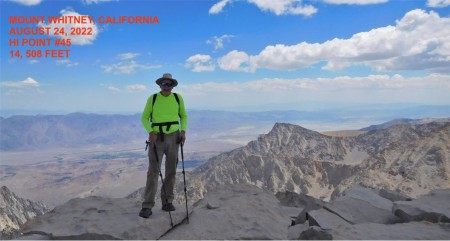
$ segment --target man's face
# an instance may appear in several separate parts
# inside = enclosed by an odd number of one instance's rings
[[[164,80],[163,82],[162,80],[160,87],[162,88],[160,89],[166,90],[167,90],[167,91],[172,89],[173,87],[173,82],[169,80]]]

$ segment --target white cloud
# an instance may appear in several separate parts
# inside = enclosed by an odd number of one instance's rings
[[[73,62],[70,60],[64,59],[66,60],[57,60],[56,63],[58,65],[63,65],[67,67],[72,67],[77,66],[80,64],[77,62]]]
[[[241,51],[233,50],[226,55],[222,57],[218,60],[218,63],[221,69],[231,71],[253,72],[256,66],[252,65],[251,57],[246,53]]]
[[[29,63],[31,64],[35,64],[39,63],[39,60],[33,59],[34,60],[30,60]]]
[[[184,65],[188,68],[192,68],[192,71],[195,72],[214,71],[215,70],[215,66],[212,62],[212,60],[211,56],[207,55],[206,55],[197,54],[190,57],[186,60],[186,65]]]
[[[120,92],[124,91],[129,92],[138,92],[147,91],[147,87],[145,85],[139,84],[129,85],[121,87],[117,87],[113,85],[105,84],[100,85],[106,87],[106,89],[112,92]]]
[[[137,84],[133,85],[129,85],[124,88],[129,92],[135,92],[146,91],[147,89],[145,85],[140,84]]]
[[[104,69],[104,71],[108,73],[119,74],[131,74],[139,70],[154,69],[161,68],[161,66],[159,65],[148,65],[140,64],[133,60],[126,62],[121,62],[114,64],[108,65],[104,65],[100,66]]]
[[[71,45],[85,45],[92,44],[97,37],[99,33],[98,27],[93,23],[88,23],[83,24],[79,23],[80,24],[74,23],[59,23],[55,24],[55,23],[45,25],[43,24],[38,24],[42,27],[50,27],[51,29],[58,28],[63,28],[67,36],[63,35],[54,35],[54,32],[52,32],[51,36],[59,37],[63,39],[71,39]],[[71,35],[71,28],[85,28],[92,29],[92,31],[89,31],[90,35]],[[67,8],[60,11],[61,16],[74,16],[78,17],[81,16],[85,16],[80,14],[69,8]]]
[[[311,5],[302,5],[302,0],[280,0],[276,1],[270,0],[246,0],[250,3],[254,4],[263,11],[267,11],[275,13],[277,15],[283,15],[287,14],[298,15],[310,16],[317,13],[317,9]]]
[[[83,3],[90,4],[96,4],[104,2],[119,1],[117,0],[83,0]]]
[[[238,71],[253,71],[259,68],[278,70],[293,70],[306,67],[323,61],[327,62],[323,69],[332,70],[338,70],[353,65],[367,65],[378,71],[411,70],[426,70],[445,73],[449,73],[450,57],[450,18],[442,17],[432,11],[428,13],[423,10],[417,9],[409,12],[393,26],[382,27],[365,32],[358,33],[347,39],[340,39],[336,38],[322,43],[310,43],[304,42],[289,46],[281,44],[268,46],[257,55],[250,57],[247,53],[233,50],[219,60],[219,65],[223,70]]]
[[[10,0],[10,1],[24,5],[29,6],[34,6],[39,4],[43,1],[41,0]]]
[[[183,86],[183,91],[191,91],[195,92],[204,90],[208,91],[229,92],[244,92],[248,91],[267,92],[293,91],[306,90],[350,90],[348,89],[357,90],[368,89],[366,90],[396,89],[400,90],[406,88],[440,88],[450,90],[450,75],[433,74],[423,77],[411,77],[407,78],[397,74],[391,76],[387,75],[371,75],[363,77],[352,77],[346,76],[331,78],[299,78],[295,79],[269,78],[258,80],[243,82],[236,82],[222,83],[210,82]]]
[[[107,86],[107,89],[110,91],[115,92],[119,92],[122,91],[118,88],[114,86]]]
[[[14,81],[0,82],[0,86],[3,87],[19,88],[30,87],[39,87],[40,85],[37,81],[30,77],[29,77],[22,81]]]
[[[216,50],[224,48],[224,43],[222,43],[226,40],[234,37],[234,35],[223,35],[219,37],[215,36],[211,39],[206,42],[208,44],[212,44],[214,45],[214,49]]]
[[[325,3],[332,4],[340,4],[357,5],[365,5],[376,4],[380,4],[388,2],[390,0],[324,0]]]
[[[343,76],[332,78],[296,78],[292,79],[274,78],[235,82],[211,82],[186,85],[180,85],[180,92],[189,99],[191,108],[212,108],[210,103],[214,103],[214,108],[231,108],[240,107],[244,105],[257,107],[266,106],[282,106],[287,109],[308,108],[310,103],[322,103],[327,106],[352,103],[369,103],[373,104],[384,103],[399,103],[446,104],[450,104],[448,96],[450,92],[450,75],[432,74],[422,77],[406,77],[399,75],[373,75],[358,77]]]
[[[427,2],[427,6],[431,7],[442,8],[449,6],[450,6],[450,0],[428,0]]]
[[[302,6],[302,0],[276,0],[278,1],[270,0],[247,0],[248,3],[255,4],[260,10],[264,11],[268,11],[273,13],[277,15],[299,15],[310,16],[314,14],[318,11],[314,6],[307,4]],[[217,14],[223,11],[224,8],[227,4],[233,2],[229,0],[221,0],[212,6],[209,11],[210,14]]]
[[[370,75],[366,77],[339,77],[331,79],[320,79],[320,88],[339,89],[356,89],[379,90],[393,89],[394,90],[412,89],[431,88],[439,89],[441,88],[450,90],[450,75],[433,74],[422,77],[404,77],[398,74],[390,76],[388,75]]]
[[[209,14],[217,14],[223,11],[223,9],[226,5],[227,4],[232,1],[226,0],[222,0],[218,2],[211,7],[209,11]]]
[[[131,59],[135,58],[141,54],[139,53],[121,53],[123,54],[119,54],[118,57],[119,59],[124,60]]]

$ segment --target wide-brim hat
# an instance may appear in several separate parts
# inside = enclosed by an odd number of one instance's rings
[[[168,80],[172,81],[173,85],[173,87],[177,86],[178,84],[177,80],[171,77],[173,76],[169,73],[166,73],[162,75],[164,76],[156,80],[156,84],[161,85],[162,81],[167,80]]]

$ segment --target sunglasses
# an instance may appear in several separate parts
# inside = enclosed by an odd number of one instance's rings
[[[173,85],[173,83],[171,82],[165,82],[161,83],[161,86],[166,87],[172,87]]]

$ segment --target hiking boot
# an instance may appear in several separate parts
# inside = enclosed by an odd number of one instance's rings
[[[162,209],[162,210],[167,211],[175,211],[175,208],[172,203],[165,203],[167,204],[163,204]]]
[[[139,216],[143,218],[149,218],[152,214],[152,212],[150,208],[142,208],[140,212],[139,211]]]

